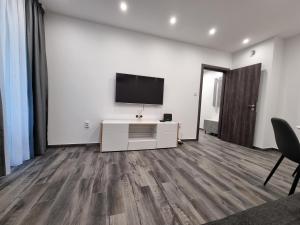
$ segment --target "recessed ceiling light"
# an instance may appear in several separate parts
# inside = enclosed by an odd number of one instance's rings
[[[251,41],[249,40],[251,39],[248,38],[244,39],[242,43],[245,44],[247,44]]]
[[[209,35],[211,35],[211,36],[215,35],[216,31],[217,31],[216,28],[211,28],[209,31]]]
[[[171,25],[175,25],[177,22],[177,18],[174,16],[172,16],[169,21]]]
[[[120,4],[120,7],[121,11],[126,12],[128,10],[128,6],[126,2],[122,1]]]

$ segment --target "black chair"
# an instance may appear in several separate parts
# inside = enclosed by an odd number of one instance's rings
[[[285,120],[277,118],[272,118],[271,120],[274,131],[276,142],[279,150],[282,154],[278,161],[270,173],[265,182],[264,185],[266,185],[269,180],[272,176],[284,158],[285,157],[299,164],[294,173],[295,177],[291,188],[289,194],[290,195],[294,194],[296,188],[300,177],[300,144],[298,139],[295,133],[288,123]]]

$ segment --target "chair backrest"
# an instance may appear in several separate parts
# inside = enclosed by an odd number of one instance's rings
[[[300,144],[298,139],[295,133],[291,127],[285,120],[277,118],[272,118],[271,121],[273,126],[276,142],[279,150],[283,155],[284,156],[295,162],[300,163]]]

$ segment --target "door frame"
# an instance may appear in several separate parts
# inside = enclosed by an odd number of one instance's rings
[[[223,74],[223,78],[221,96],[221,100],[219,118],[218,131],[219,131],[220,131],[221,125],[222,123],[221,118],[223,107],[224,87],[225,89],[226,75],[227,77],[230,72],[230,70],[231,69],[227,68],[216,66],[206,64],[202,64],[201,72],[200,85],[199,97],[198,108],[197,128],[196,135],[196,140],[199,140],[199,129],[201,112],[202,96],[203,83],[204,71],[205,70],[213,71],[218,72],[222,72]],[[218,138],[220,134],[220,132],[218,132]]]

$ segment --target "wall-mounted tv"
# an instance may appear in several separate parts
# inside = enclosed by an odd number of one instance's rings
[[[134,75],[129,74],[117,73],[116,76],[116,86],[115,101],[118,102],[129,103],[152,104],[156,104],[163,105],[164,83],[164,79],[162,78],[150,77]]]

